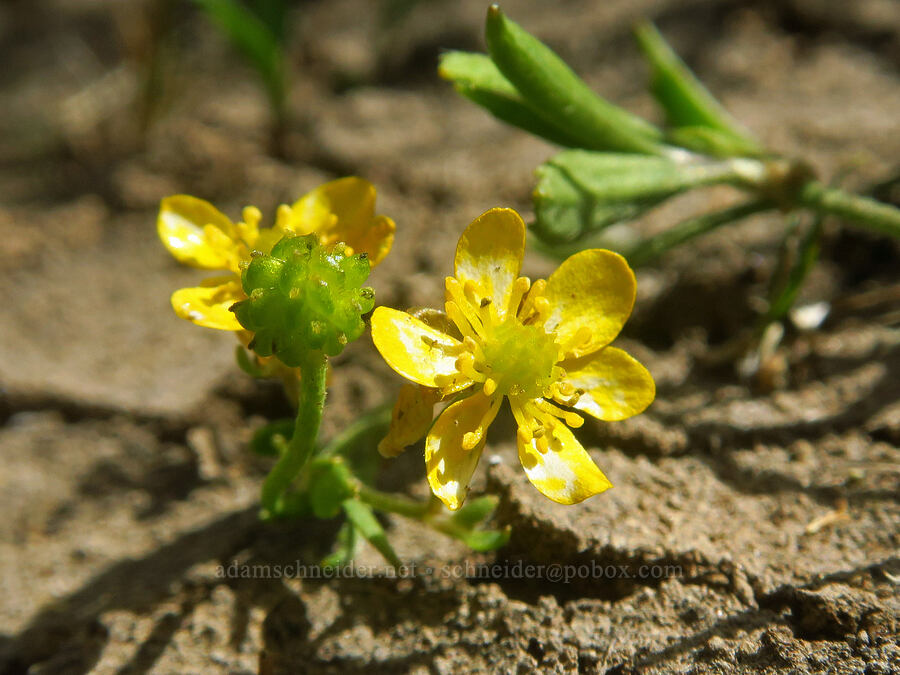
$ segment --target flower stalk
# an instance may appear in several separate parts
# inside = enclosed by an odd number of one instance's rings
[[[283,510],[282,497],[313,455],[324,408],[326,391],[327,358],[321,350],[312,350],[304,355],[300,365],[302,375],[299,386],[298,409],[293,434],[283,453],[264,482],[261,493],[262,518],[270,518]]]

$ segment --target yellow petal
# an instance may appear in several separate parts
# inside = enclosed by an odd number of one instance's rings
[[[479,391],[470,396],[447,407],[434,424],[426,441],[425,453],[427,477],[433,493],[451,510],[459,509],[468,493],[470,481],[478,462],[485,443],[486,430],[496,416],[502,397],[488,397]]]
[[[548,443],[548,449],[542,453],[539,449],[536,439],[525,440],[529,434],[517,433],[519,458],[531,482],[540,492],[553,501],[562,504],[576,504],[613,486],[596,465],[568,427],[557,419],[548,415],[542,421],[551,428],[544,436]]]
[[[525,225],[518,213],[509,208],[494,208],[484,213],[470,224],[459,239],[455,259],[455,275],[464,285],[466,281],[474,281],[482,299],[490,298],[501,319],[505,316],[513,284],[519,273],[525,247]]]
[[[204,269],[231,269],[236,264],[237,246],[234,240],[235,233],[234,226],[227,217],[206,201],[186,195],[175,195],[162,200],[157,222],[158,235],[168,250],[179,262]]]
[[[346,177],[321,185],[297,201],[281,221],[281,226],[300,234],[317,233],[323,245],[341,241],[353,249],[354,253],[366,253],[372,266],[377,265],[386,255],[392,246],[395,227],[394,222],[386,216],[375,216],[376,189],[370,182],[356,177]]]
[[[455,364],[460,351],[460,342],[404,312],[381,306],[375,309],[371,319],[372,337],[376,347],[386,361],[396,372],[410,380],[427,387],[438,388],[445,392],[459,391],[473,382],[458,371]]]
[[[394,457],[398,455],[407,447],[424,437],[432,424],[434,415],[434,406],[441,398],[441,393],[437,390],[413,384],[405,384],[400,390],[397,401],[393,408],[390,426],[387,434],[378,445],[379,453],[386,457]]]
[[[383,215],[378,215],[371,220],[369,225],[345,236],[340,233],[340,219],[336,227],[338,231],[334,236],[339,241],[343,241],[351,247],[354,253],[367,253],[369,260],[370,266],[374,267],[382,261],[391,249],[394,240],[395,224],[393,220]]]
[[[198,287],[180,289],[171,296],[171,303],[177,315],[198,325],[222,330],[241,331],[242,327],[229,308],[235,303],[245,298],[239,278],[235,275],[207,279]]]
[[[585,391],[572,406],[605,421],[617,421],[639,414],[648,407],[655,397],[655,383],[647,369],[624,351],[613,347],[608,347],[582,358],[561,363],[567,374],[566,380],[577,389]]]
[[[572,255],[549,277],[544,294],[549,303],[549,315],[544,328],[556,333],[557,341],[565,351],[576,357],[590,353],[610,343],[618,334],[631,312],[634,303],[636,287],[634,274],[623,257],[613,252],[600,249],[588,249]]]

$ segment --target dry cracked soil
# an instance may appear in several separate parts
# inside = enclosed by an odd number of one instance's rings
[[[481,50],[485,2],[323,0],[300,2],[292,26],[290,115],[277,153],[272,154],[265,98],[251,72],[188,3],[51,0],[0,2],[0,253],[0,509],[0,673],[112,673],[854,673],[878,675],[900,672],[900,506],[900,248],[896,242],[828,222],[821,257],[800,302],[829,302],[832,312],[817,331],[788,330],[760,379],[741,378],[732,346],[753,327],[786,223],[781,215],[758,217],[701,239],[638,273],[639,301],[620,342],[648,366],[658,382],[658,398],[646,414],[618,424],[585,424],[579,435],[616,488],[577,507],[552,505],[531,488],[516,461],[512,421],[498,420],[473,489],[501,495],[496,524],[512,526],[511,542],[494,554],[479,554],[397,517],[386,520],[390,536],[413,575],[389,575],[373,550],[362,551],[357,574],[331,579],[287,578],[328,553],[338,525],[330,521],[261,524],[254,505],[268,464],[245,450],[253,428],[290,412],[278,388],[250,380],[235,367],[230,336],[179,322],[170,311],[168,295],[200,277],[172,262],[154,236],[158,199],[180,191],[208,198],[234,217],[246,203],[268,212],[330,178],[357,173],[378,185],[380,209],[399,224],[395,250],[371,278],[381,303],[397,307],[437,304],[457,236],[470,220],[492,205],[514,206],[528,216],[534,168],[555,149],[498,122],[460,98],[435,76],[436,57],[445,48]],[[628,27],[638,18],[651,17],[729,109],[771,147],[808,159],[822,177],[861,191],[897,173],[900,148],[900,6],[892,0],[629,0],[508,1],[505,11],[558,50],[593,86],[620,104],[657,119]],[[330,436],[401,385],[364,337],[336,360],[323,434]],[[631,225],[644,234],[734,198],[713,190],[678,198]],[[383,465],[384,488],[425,496],[420,446]],[[292,571],[276,579],[221,573],[233,565]],[[553,264],[529,253],[525,272],[543,277]]]

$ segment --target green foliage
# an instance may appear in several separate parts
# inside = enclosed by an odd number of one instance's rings
[[[485,552],[498,549],[508,542],[510,535],[510,528],[506,528],[498,530],[478,528],[491,517],[497,507],[499,500],[496,496],[487,495],[468,502],[450,517],[450,526],[446,531],[463,542],[470,548],[476,551]]]
[[[250,448],[256,455],[277,457],[282,454],[286,443],[291,439],[294,429],[294,419],[280,419],[272,422],[256,430],[250,442]]]
[[[576,137],[546,121],[522,98],[512,83],[507,80],[488,56],[457,51],[445,53],[440,60],[439,73],[443,78],[452,81],[457,91],[465,97],[486,109],[498,119],[562,146],[578,147],[580,143]]]
[[[402,563],[388,540],[383,528],[376,518],[372,509],[369,505],[354,499],[347,499],[341,505],[353,527],[380,552],[389,563],[395,567],[400,567]]]
[[[665,131],[596,95],[554,52],[492,5],[488,10],[485,31],[488,55],[454,52],[444,55],[438,72],[463,95],[499,119],[567,149],[537,168],[537,184],[533,192],[535,220],[531,227],[543,252],[561,258],[591,244],[606,227],[632,220],[680,192],[723,183],[744,191],[748,200],[717,211],[696,215],[634,245],[635,235],[619,237],[619,247],[633,265],[647,264],[663,253],[711,231],[754,214],[777,209],[784,212],[805,209],[819,216],[834,215],[875,231],[900,238],[900,210],[890,205],[821,185],[804,161],[787,159],[764,148],[734,119],[686,66],[651,23],[638,24],[634,35],[650,69],[649,90],[665,114]],[[816,245],[807,241],[785,287],[772,300],[772,311],[781,316],[789,310],[815,257]]]
[[[761,148],[740,125],[709,92],[685,65],[652,24],[645,22],[636,27],[635,34],[638,44],[651,66],[650,90],[665,112],[668,124],[674,129],[669,137],[679,145],[718,156],[756,155],[762,152]]]
[[[340,513],[342,503],[353,496],[353,491],[351,486],[353,479],[352,474],[345,464],[339,460],[333,459],[328,461],[317,462],[311,467],[309,496],[313,512],[318,518],[328,519],[336,516]]]
[[[361,317],[373,309],[374,293],[371,288],[361,288],[369,273],[368,258],[363,254],[346,256],[344,244],[327,247],[320,246],[314,234],[301,237],[286,237],[274,246],[271,254],[256,256],[242,274],[243,287],[248,299],[235,304],[232,309],[241,325],[255,334],[250,346],[260,356],[276,356],[288,366],[299,366],[305,353],[311,350],[321,350],[331,357],[340,353],[347,343],[358,338],[366,327]]]
[[[560,153],[537,169],[538,183],[533,193],[536,215],[534,230],[544,241],[555,243],[578,240],[589,234],[621,221],[635,217],[664,200],[682,191],[703,185],[732,182],[737,178],[732,168],[726,164],[700,161],[685,166],[670,158],[635,154],[599,153],[580,150],[570,150]]]
[[[818,259],[820,248],[820,240],[822,229],[822,217],[816,217],[803,234],[798,234],[793,226],[786,234],[782,247],[782,256],[784,272],[782,276],[775,275],[770,291],[769,308],[761,324],[766,325],[784,317],[793,306],[805,280]]]
[[[244,4],[238,0],[193,0],[216,24],[259,75],[264,85],[272,107],[281,116],[286,96],[286,77],[284,47],[287,11],[291,3],[286,0],[252,0]]]
[[[486,38],[491,58],[499,70],[528,103],[529,107],[549,125],[577,138],[580,146],[588,149],[655,154],[659,152],[662,134],[656,127],[605,100],[596,94],[549,48],[503,15],[498,6],[492,5],[488,11],[486,26]]]
[[[342,525],[338,532],[335,543],[335,550],[320,562],[320,566],[324,568],[337,568],[349,564],[355,556],[360,540],[357,530],[350,521],[345,521]]]

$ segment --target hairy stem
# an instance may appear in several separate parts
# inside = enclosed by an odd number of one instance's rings
[[[845,192],[834,188],[830,188],[816,181],[812,181],[805,185],[799,194],[799,203],[807,208],[824,215],[834,215],[876,232],[900,238],[900,209],[870,198]]]
[[[669,229],[638,244],[626,256],[630,264],[635,267],[646,264],[668,250],[689,240],[723,226],[757,213],[772,209],[773,205],[767,200],[753,200],[724,210],[702,215],[680,222]]]
[[[301,374],[298,408],[293,435],[286,450],[267,477],[262,487],[261,502],[264,515],[273,515],[277,513],[284,494],[305,465],[313,453],[321,421],[326,393],[327,358],[321,350],[310,350],[300,364]]]

